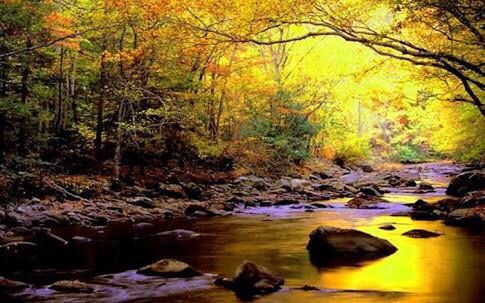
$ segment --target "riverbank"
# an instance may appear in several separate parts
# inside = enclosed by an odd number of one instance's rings
[[[369,171],[337,169],[331,174],[324,172],[308,174],[307,178],[283,178],[279,180],[267,180],[251,176],[238,177],[229,183],[206,185],[194,184],[189,187],[181,182],[162,185],[150,191],[138,190],[134,192],[132,187],[125,188],[122,194],[114,197],[105,196],[96,205],[100,204],[100,211],[95,210],[92,200],[66,200],[60,205],[49,201],[19,206],[7,210],[9,220],[20,213],[29,220],[9,221],[17,224],[3,227],[2,241],[11,248],[2,259],[2,275],[41,286],[21,292],[32,300],[41,296],[65,298],[72,295],[52,290],[45,292],[43,286],[67,277],[86,279],[97,285],[95,293],[103,292],[103,283],[91,278],[104,272],[117,272],[148,264],[163,256],[185,259],[187,251],[194,250],[206,254],[209,247],[194,246],[190,239],[209,241],[210,233],[223,234],[227,223],[238,218],[248,223],[253,222],[254,227],[237,236],[242,242],[241,237],[253,237],[259,233],[273,233],[266,228],[299,217],[309,218],[332,214],[334,224],[342,226],[342,222],[372,218],[393,218],[391,222],[377,221],[381,223],[408,222],[409,217],[390,217],[390,215],[421,216],[414,218],[420,227],[429,229],[440,221],[420,221],[446,218],[452,211],[450,205],[459,206],[464,197],[439,203],[446,197],[445,192],[449,178],[463,169],[449,163],[410,165],[394,170]],[[111,286],[106,287],[104,297],[119,282],[131,291],[130,297],[137,293],[143,298],[143,289],[171,294],[169,290],[161,290],[152,284],[165,280],[142,277],[129,272],[109,277]],[[234,260],[224,271],[204,265],[205,272],[228,274],[240,260]],[[212,289],[213,276],[209,275],[192,282]],[[232,241],[239,259],[242,255],[257,256],[257,250],[249,254],[246,249]],[[196,228],[199,224],[220,226],[221,230],[205,232]],[[202,187],[198,199],[188,197],[188,188],[195,189],[194,185]],[[370,203],[346,204],[356,196]],[[25,214],[50,217],[55,219],[33,220]],[[153,197],[162,188],[173,196]],[[230,248],[219,242],[218,247],[229,253]],[[430,205],[422,203],[406,204],[420,199],[426,200]],[[194,232],[179,232],[165,233],[178,228]],[[184,193],[186,197],[173,198],[174,192]],[[51,206],[41,212],[36,211],[39,205]],[[118,258],[122,264],[112,264],[113,257]],[[147,298],[157,295],[146,291]],[[388,200],[375,203],[375,199],[369,197]],[[15,245],[11,243],[33,243],[35,247],[29,244]],[[211,249],[214,256],[220,258],[220,254]],[[174,250],[166,253],[169,246],[174,246]],[[190,264],[202,266],[199,260]],[[377,223],[373,223],[372,234],[377,233],[374,229]],[[476,206],[467,205],[467,212]],[[108,213],[107,219],[98,219]],[[141,256],[133,260],[132,254]],[[86,300],[93,296],[80,296]],[[53,210],[57,211],[56,217],[51,214]],[[420,222],[432,222],[430,226]],[[31,221],[31,225],[21,225]],[[111,215],[116,206],[118,210]],[[77,217],[83,220],[71,220]],[[70,257],[61,257],[64,253]],[[184,293],[180,290],[174,293]]]

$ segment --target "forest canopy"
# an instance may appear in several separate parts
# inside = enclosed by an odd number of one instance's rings
[[[0,0],[0,162],[11,156],[39,155],[43,160],[75,153],[111,163],[117,179],[121,165],[156,159],[203,159],[227,157],[248,165],[274,171],[313,157],[336,158],[352,161],[371,159],[410,162],[436,158],[482,161],[485,153],[484,48],[485,9],[481,0],[363,0],[291,0],[216,0],[196,1],[174,0]]]

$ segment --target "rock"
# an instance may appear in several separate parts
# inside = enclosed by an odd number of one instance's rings
[[[340,180],[345,184],[352,184],[357,182],[363,178],[363,174],[355,171],[352,171],[340,177]]]
[[[379,197],[364,195],[360,195],[356,197],[347,202],[346,206],[350,208],[363,209],[375,209],[382,208],[378,206],[378,203],[385,203],[389,202]]]
[[[177,260],[171,259],[163,259],[154,263],[141,268],[137,272],[141,274],[148,275],[158,276],[172,278],[188,278],[202,275],[201,273],[189,265],[183,262]]]
[[[183,198],[186,196],[184,190],[182,186],[177,184],[166,184],[160,183],[159,188],[160,192],[164,195],[175,198]]]
[[[343,185],[343,189],[348,191],[349,192],[353,194],[357,194],[359,191],[358,189],[352,186],[348,185]]]
[[[395,212],[391,214],[391,216],[400,217],[409,217],[411,213],[412,212],[406,211],[397,211],[399,212]]]
[[[312,210],[316,208],[315,206],[309,205],[299,204],[294,205],[290,206],[291,209],[312,209]]]
[[[267,188],[267,187],[266,183],[264,179],[253,175],[248,175],[250,176],[243,176],[238,178],[237,181],[237,182],[241,183],[246,184],[258,190],[263,190]]]
[[[190,204],[185,210],[185,214],[189,216],[199,216],[203,217],[204,216],[211,217],[216,215],[216,213],[208,209],[201,205],[195,204]]]
[[[311,203],[310,205],[315,206],[317,208],[327,208],[329,207],[325,204],[318,202],[313,202],[315,203]]]
[[[473,208],[469,208],[457,209],[449,213],[445,220],[446,225],[467,227],[472,228],[480,228],[484,226],[485,220],[485,208],[482,206],[478,206]]]
[[[416,220],[437,220],[441,217],[434,211],[413,211],[410,213],[411,219]]]
[[[270,293],[279,290],[284,283],[284,278],[280,275],[271,271],[263,266],[257,265],[249,261],[244,261],[238,268],[233,279],[233,288],[237,295],[243,297],[251,297],[258,295]]]
[[[476,192],[471,192],[469,193],[459,201],[460,207],[470,208],[473,207],[485,204],[485,191],[478,191]]]
[[[294,288],[296,289],[304,291],[317,291],[321,290],[317,287],[309,285],[305,285],[303,286],[298,288]]]
[[[279,180],[275,182],[276,183],[272,186],[275,188],[282,188],[286,190],[291,190],[291,185],[290,180],[284,179],[283,178]]]
[[[194,183],[181,183],[181,185],[184,191],[188,198],[193,199],[199,199],[201,196],[203,192],[203,191],[202,187]]]
[[[460,200],[448,198],[447,198],[440,200],[434,204],[435,208],[438,210],[449,213],[450,212],[460,207]]]
[[[49,286],[49,288],[59,291],[64,292],[91,292],[94,290],[92,286],[86,283],[82,282],[78,280],[62,280],[56,282]]]
[[[369,164],[361,164],[357,166],[362,169],[364,172],[369,173],[373,172],[374,171],[373,167]]]
[[[408,187],[413,187],[417,186],[417,184],[415,180],[406,180],[404,183],[405,186]]]
[[[393,187],[397,187],[397,186],[401,185],[402,181],[401,180],[398,176],[394,176],[394,177],[388,179],[388,181],[389,185]]]
[[[34,254],[38,251],[38,247],[37,244],[30,242],[21,241],[19,242],[11,242],[7,244],[0,246],[0,255],[6,256],[25,257]]]
[[[306,188],[307,187],[311,186],[311,182],[307,180],[299,179],[292,179],[290,182],[290,187],[292,191],[297,192],[303,192]]]
[[[310,174],[308,177],[310,181],[319,182],[323,181],[322,180],[322,178],[319,178],[321,177],[315,174]]]
[[[214,280],[214,284],[217,286],[220,286],[229,289],[233,289],[234,285],[234,283],[233,279],[229,278],[225,278],[221,277]]]
[[[390,224],[387,224],[380,226],[379,229],[386,230],[395,230],[396,228],[396,227]]]
[[[73,238],[72,236],[70,243],[76,245],[87,245],[92,243],[94,241],[90,238],[81,236],[74,236]]]
[[[25,283],[13,280],[8,279],[2,276],[0,276],[0,291],[15,291],[29,287],[29,285]]]
[[[365,195],[369,196],[373,196],[378,197],[382,196],[382,193],[380,192],[376,189],[372,187],[364,187],[359,190]]]
[[[338,258],[345,262],[377,258],[393,254],[398,249],[388,241],[357,230],[349,229],[344,229],[327,226],[320,226],[309,234],[309,241],[306,248],[309,251],[311,260],[318,265],[326,264],[333,261]]]
[[[256,204],[256,202],[249,200],[248,200],[244,202],[244,206],[245,210],[247,208],[254,207],[258,206]]]
[[[458,175],[451,179],[450,183],[446,191],[446,194],[456,196],[464,196],[469,192],[478,190],[485,189],[485,170],[475,170],[464,172]]]
[[[413,238],[425,238],[436,237],[441,236],[441,234],[421,229],[413,229],[402,234],[402,235]]]
[[[155,228],[154,224],[146,222],[142,222],[134,225],[133,226],[133,230],[136,236],[145,236],[153,233]]]
[[[126,201],[127,203],[145,208],[155,208],[155,205],[152,199],[151,199],[147,197],[141,196],[139,197],[134,197],[126,199]]]
[[[267,200],[263,201],[260,201],[259,204],[260,207],[268,207],[273,205],[273,202],[269,201],[265,201]]]
[[[273,203],[273,206],[279,206],[290,205],[299,204],[300,202],[296,200],[292,199],[280,199],[282,200],[278,200]]]
[[[10,229],[10,233],[11,232],[16,235],[27,235],[31,233],[31,231],[25,227],[21,226],[17,226]]]
[[[419,199],[410,207],[412,207],[414,211],[432,211],[436,208],[427,202],[421,199]]]
[[[182,229],[175,229],[177,230],[166,231],[157,233],[156,235],[158,236],[162,236],[180,238],[192,238],[200,236],[200,234],[193,231]]]
[[[429,183],[422,181],[419,185],[419,189],[422,190],[434,190],[434,187]]]
[[[47,230],[41,229],[36,229],[38,230],[34,230],[35,241],[41,245],[49,247],[52,246],[64,246],[68,244],[68,241],[52,233]]]
[[[324,172],[315,172],[314,174],[318,175],[321,179],[328,179],[332,177],[331,174]]]

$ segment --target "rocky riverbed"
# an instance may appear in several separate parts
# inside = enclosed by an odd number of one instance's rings
[[[410,232],[412,240],[432,232],[447,245],[454,245],[462,241],[449,241],[447,235],[451,229],[442,224],[465,227],[474,234],[473,239],[481,239],[484,216],[483,171],[478,168],[464,168],[448,163],[406,165],[398,169],[373,171],[371,167],[334,168],[301,176],[287,177],[276,180],[265,179],[254,176],[243,176],[223,184],[202,184],[178,181],[161,183],[154,187],[129,186],[118,192],[105,188],[95,195],[87,196],[63,185],[53,196],[32,199],[26,203],[9,206],[0,211],[1,274],[10,279],[0,281],[1,294],[10,300],[27,301],[77,299],[82,302],[93,301],[124,301],[169,296],[176,300],[196,302],[200,299],[185,295],[189,289],[197,294],[207,292],[214,294],[215,274],[231,277],[238,264],[252,256],[267,266],[295,275],[297,265],[292,263],[294,256],[307,254],[304,247],[288,247],[288,243],[262,243],[256,239],[272,231],[277,240],[285,231],[273,230],[278,226],[298,231],[297,242],[306,240],[311,230],[319,220],[336,227],[355,228],[386,238],[390,232],[399,242],[408,237],[402,233]],[[193,278],[153,276],[131,270],[158,260],[163,257],[181,258],[205,274]],[[314,278],[291,278],[283,287],[283,293],[315,282]],[[316,282],[311,288],[326,293],[335,291]],[[238,230],[243,224],[245,232],[227,239],[231,229]],[[267,245],[273,245],[279,260],[272,261]],[[244,244],[250,242],[252,236],[257,242],[250,254]],[[445,195],[450,177],[460,174],[452,180],[450,196]],[[231,262],[221,261],[229,258],[220,251],[235,253]],[[395,288],[377,290],[387,295],[395,293]],[[384,259],[391,259],[400,254],[401,246],[396,244],[398,252]],[[308,273],[312,265],[309,261],[301,275]],[[288,300],[293,294],[283,298],[279,294],[276,302]],[[198,258],[197,254],[211,257],[205,262]],[[353,289],[346,286],[336,292],[346,292]],[[206,262],[225,264],[222,268]],[[482,246],[474,254],[483,254]],[[218,290],[212,301],[217,303]],[[208,249],[210,242],[217,247]],[[286,254],[280,249],[290,249]],[[77,278],[84,282],[74,283]],[[307,234],[301,239],[303,231]]]

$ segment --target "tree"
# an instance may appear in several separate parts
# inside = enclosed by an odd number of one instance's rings
[[[418,66],[440,71],[437,77],[445,78],[450,89],[445,96],[445,100],[453,102],[465,102],[473,104],[485,117],[485,106],[483,98],[485,88],[483,62],[484,47],[483,34],[484,23],[482,0],[462,0],[458,1],[438,0],[413,1],[409,0],[339,1],[318,1],[299,1],[291,2],[291,12],[278,15],[273,14],[244,22],[228,19],[211,23],[194,22],[194,27],[204,31],[219,35],[218,40],[266,45],[294,42],[315,37],[338,36],[348,41],[360,43],[381,55],[408,62]],[[293,35],[284,39],[267,40],[268,32],[280,30],[282,28],[292,29]],[[224,30],[232,21],[236,24],[233,31]],[[462,88],[457,91],[455,83],[459,83]],[[288,5],[279,3],[284,7]]]

